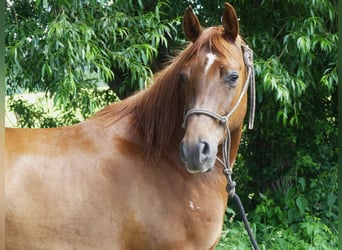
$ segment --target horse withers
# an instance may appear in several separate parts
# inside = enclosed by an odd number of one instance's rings
[[[230,144],[229,159],[231,166],[236,158],[247,105],[247,94],[242,91],[249,77],[243,56],[244,43],[239,34],[238,20],[234,8],[226,2],[221,26],[204,29],[190,7],[184,13],[184,32],[190,43],[168,66],[155,76],[150,87],[122,101],[108,106],[89,119],[77,125],[47,129],[6,129],[6,175],[6,249],[163,249],[214,249],[220,237],[228,196],[225,189],[227,182],[217,161],[218,149],[230,131]],[[209,113],[221,116],[232,113],[224,126]]]

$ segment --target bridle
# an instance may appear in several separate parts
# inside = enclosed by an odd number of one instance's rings
[[[232,166],[230,165],[229,154],[230,150],[231,140],[229,125],[229,119],[232,115],[237,109],[241,102],[249,87],[250,87],[250,102],[249,125],[249,129],[253,129],[255,112],[255,81],[254,74],[253,55],[253,51],[246,45],[242,45],[243,54],[244,62],[246,66],[248,71],[246,80],[244,84],[243,88],[237,101],[233,107],[227,115],[223,116],[216,113],[212,111],[200,108],[191,109],[185,114],[184,119],[182,126],[185,129],[187,125],[187,121],[191,115],[198,114],[206,115],[218,121],[224,127],[227,132],[227,135],[223,142],[222,151],[223,158],[222,160],[217,157],[217,159],[223,166],[226,171],[232,171]],[[231,196],[234,189],[229,190]]]
[[[218,121],[224,127],[227,132],[227,135],[223,142],[222,149],[222,160],[216,156],[217,161],[223,166],[223,172],[227,179],[227,185],[226,189],[230,197],[235,198],[239,206],[243,219],[246,229],[248,233],[254,249],[259,249],[257,244],[253,236],[248,222],[241,202],[239,196],[235,192],[236,182],[232,180],[232,176],[233,170],[230,161],[231,135],[229,127],[229,119],[235,111],[236,111],[248,89],[249,86],[250,90],[250,103],[249,120],[249,124],[248,128],[253,129],[255,113],[255,103],[256,99],[255,88],[255,75],[253,61],[253,52],[248,45],[243,44],[242,47],[244,63],[247,68],[247,77],[242,90],[239,97],[237,101],[233,107],[227,115],[223,116],[209,110],[198,108],[190,109],[184,116],[182,127],[186,128],[188,120],[190,116],[196,114],[201,115],[206,115]]]

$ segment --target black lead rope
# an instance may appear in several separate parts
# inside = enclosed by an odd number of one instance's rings
[[[254,249],[257,250],[259,250],[259,248],[255,239],[252,233],[251,228],[248,221],[245,213],[244,208],[240,199],[238,195],[235,192],[235,195],[233,197],[236,201],[240,210],[242,219],[244,223],[246,230],[249,236],[249,237]]]
[[[230,169],[226,168],[224,168],[223,172],[227,179],[228,185],[227,183],[226,190],[230,196],[228,197],[235,199],[236,202],[239,208],[241,215],[243,221],[250,240],[252,244],[254,250],[259,250],[258,244],[257,243],[254,237],[249,223],[247,217],[242,203],[239,197],[236,193],[235,190],[236,182],[231,180],[233,179],[231,177],[232,172]]]

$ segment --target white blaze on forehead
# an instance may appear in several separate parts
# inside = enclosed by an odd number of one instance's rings
[[[207,63],[205,68],[205,72],[207,72],[210,68],[211,66],[214,62],[216,58],[216,55],[212,53],[209,53],[206,55],[207,59]]]

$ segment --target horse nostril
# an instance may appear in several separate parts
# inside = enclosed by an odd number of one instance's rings
[[[201,162],[203,162],[207,160],[209,156],[210,152],[210,147],[208,143],[204,141],[205,142],[201,142],[201,147],[200,158]]]
[[[191,162],[195,164],[202,164],[208,161],[209,158],[211,153],[210,145],[207,141],[202,141],[198,143],[192,144],[189,145],[186,141],[182,141],[180,144],[180,157],[184,163],[187,163]]]
[[[202,142],[203,146],[202,150],[202,154],[208,155],[210,151],[210,147],[208,143],[206,142]]]

